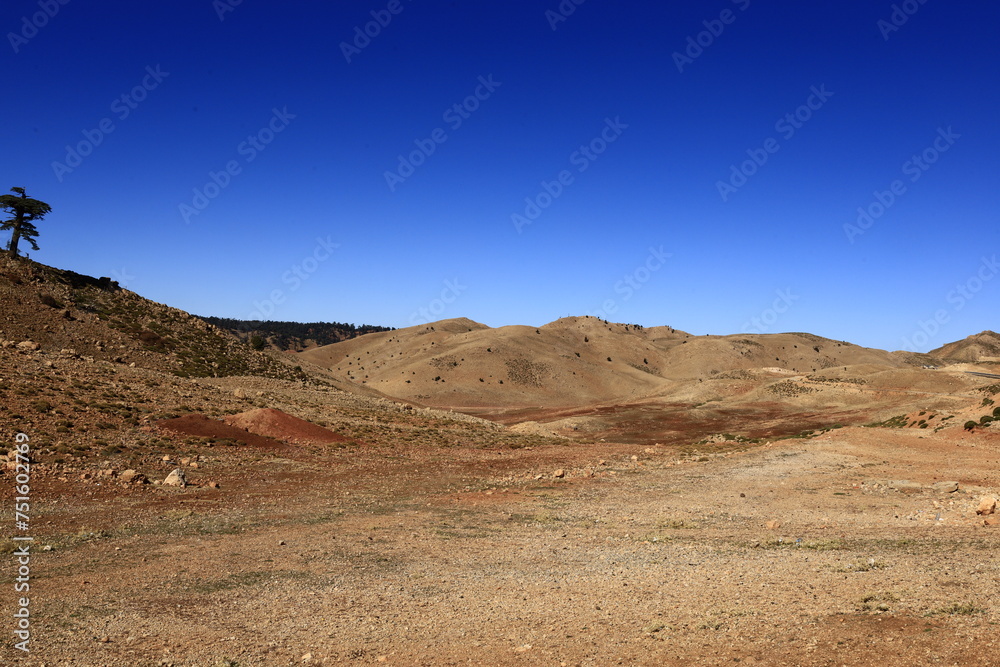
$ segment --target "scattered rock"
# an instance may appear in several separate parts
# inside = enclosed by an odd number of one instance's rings
[[[561,478],[565,477],[565,470],[563,469],[559,469],[553,472],[553,477],[557,478]]]
[[[233,393],[234,397],[241,400],[245,400],[249,399],[249,394],[242,388],[237,388]]]
[[[17,343],[16,348],[22,351],[35,351],[39,350],[41,346],[38,343],[28,340]]]
[[[187,483],[183,469],[176,468],[161,482],[165,485],[172,486],[186,487]]]
[[[958,491],[959,485],[958,481],[943,481],[941,482],[937,482],[932,485],[933,491],[944,493],[952,493]]]
[[[122,472],[118,477],[119,480],[127,484],[135,483],[142,484],[148,483],[146,476],[132,469],[129,469]]]
[[[765,527],[769,530],[775,530],[781,527],[782,524],[776,520],[770,520],[765,523]]]
[[[976,511],[976,515],[990,515],[994,513],[996,508],[997,502],[996,498],[989,496],[983,496]]]

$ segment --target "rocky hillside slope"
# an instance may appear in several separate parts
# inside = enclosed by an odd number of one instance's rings
[[[863,367],[866,372],[910,367],[922,363],[918,355],[885,352],[803,333],[696,336],[668,327],[649,328],[611,323],[591,317],[567,317],[541,327],[511,326],[493,329],[467,319],[456,319],[370,335],[304,352],[298,357],[326,368],[341,377],[392,396],[437,406],[466,407],[507,406],[576,406],[636,400],[648,396],[663,396],[683,385],[756,369],[808,374],[828,369]]]

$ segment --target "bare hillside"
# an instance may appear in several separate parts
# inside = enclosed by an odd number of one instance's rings
[[[673,391],[680,384],[709,380],[738,370],[773,369],[795,373],[814,373],[824,369],[863,365],[885,369],[906,367],[905,360],[892,354],[806,334],[695,336],[667,327],[646,328],[610,323],[591,317],[567,317],[541,327],[511,326],[493,329],[463,318],[376,334],[308,351],[299,356],[354,382],[372,387],[389,395],[416,402],[449,407],[482,407],[575,406],[636,400]]]
[[[952,342],[934,350],[930,354],[943,359],[967,362],[991,361],[1000,362],[1000,335],[992,331],[984,331],[959,341]]]

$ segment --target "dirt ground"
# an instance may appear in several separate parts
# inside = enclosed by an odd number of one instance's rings
[[[43,475],[36,488],[36,536],[32,560],[32,652],[25,657],[4,642],[5,665],[272,665],[344,663],[414,665],[725,665],[998,665],[999,526],[989,526],[974,512],[982,495],[1000,491],[1000,438],[987,432],[930,434],[916,429],[844,428],[806,440],[789,439],[737,449],[707,444],[695,456],[673,447],[571,442],[518,449],[372,445],[361,447],[297,447],[279,452],[231,447],[190,450],[202,463],[188,474],[191,487],[125,486],[111,479],[84,484]],[[956,492],[934,491],[929,485],[946,479],[960,482]]]

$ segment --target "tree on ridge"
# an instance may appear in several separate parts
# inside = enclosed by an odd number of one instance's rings
[[[0,222],[0,231],[12,230],[12,235],[8,245],[8,252],[15,258],[19,256],[18,249],[19,243],[22,238],[29,243],[34,251],[39,249],[35,239],[38,235],[38,231],[33,222],[40,220],[51,211],[51,206],[42,201],[27,197],[24,187],[14,187],[10,190],[16,195],[0,195],[0,209],[6,210],[13,214],[13,218]]]

